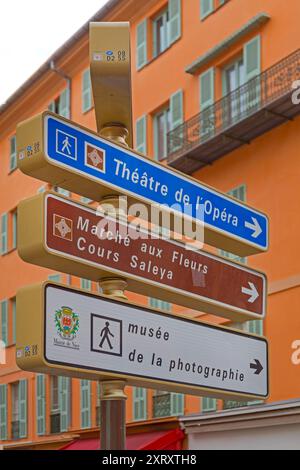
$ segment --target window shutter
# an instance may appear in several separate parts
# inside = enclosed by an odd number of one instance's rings
[[[148,153],[147,152],[147,121],[146,116],[142,117],[136,121],[136,150],[144,154]]]
[[[244,49],[245,76],[246,82],[250,80],[255,77],[261,73],[261,40],[260,35],[253,39],[249,42],[245,44]]]
[[[147,390],[143,388],[138,387],[134,387],[133,390],[133,419],[136,420],[146,420],[147,418]]]
[[[15,296],[12,300],[12,340],[13,344],[16,344],[16,298]]]
[[[87,380],[81,380],[80,384],[81,386],[81,428],[90,428],[91,426],[91,417],[90,396],[90,382]]]
[[[2,384],[1,386],[0,384],[0,440],[5,441],[3,440],[7,440],[7,409],[8,411],[7,402],[7,386],[6,384]]]
[[[55,101],[53,101],[49,104],[48,109],[48,110],[54,113],[55,113],[56,109]]]
[[[42,374],[38,374],[36,377],[36,403],[37,425],[37,434],[40,436],[45,435],[46,429],[46,419],[45,386],[45,376]]]
[[[176,416],[183,415],[184,413],[184,394],[172,393],[171,394],[171,414],[172,416]]]
[[[169,12],[169,44],[171,44],[177,40],[181,35],[181,0],[169,0],[169,8],[168,6]]]
[[[27,437],[27,381],[26,379],[24,380],[20,380],[19,385],[19,432],[20,438],[24,438]]]
[[[91,83],[90,69],[88,69],[83,73],[82,80],[82,110],[84,113],[91,109],[92,105]]]
[[[9,301],[5,300],[1,302],[1,338],[5,345],[7,346],[8,342],[8,302]]]
[[[70,378],[66,377],[59,377],[59,392],[60,408],[61,420],[60,422],[61,432],[65,432],[68,431],[69,427],[70,419]]]
[[[141,69],[147,62],[147,20],[145,19],[144,21],[137,25],[137,48],[136,53],[137,69]]]
[[[7,253],[8,247],[8,238],[7,234],[8,230],[8,215],[7,213],[3,213],[1,217],[1,253],[2,255],[6,253]]]
[[[240,185],[240,186],[228,192],[227,194],[241,201],[246,202],[246,186],[244,185]],[[222,256],[241,263],[246,264],[247,260],[246,258],[237,256],[237,255],[231,253],[223,250],[220,250],[220,255]]]
[[[203,397],[202,400],[202,412],[206,412],[215,411],[217,410],[217,400],[212,398],[207,397]]]
[[[92,288],[92,282],[89,280],[85,279],[81,279],[81,287],[82,289],[91,290]]]
[[[15,211],[12,215],[12,223],[13,241],[12,248],[15,249],[17,248],[17,211]]]
[[[16,148],[16,136],[13,136],[10,140],[10,171],[12,171],[17,168],[17,164],[16,153],[17,153]]]
[[[167,302],[159,300],[160,299],[150,298],[149,299],[149,304],[151,307],[167,311],[171,311],[171,304]]]
[[[53,274],[55,275],[50,275],[48,276],[48,280],[54,282],[61,282],[61,276],[58,274]]]
[[[200,16],[202,20],[212,13],[214,9],[214,0],[200,0]]]
[[[214,68],[212,68],[200,75],[200,99],[201,111],[205,110],[205,109],[214,104]]]
[[[170,101],[171,126],[171,130],[172,130],[179,126],[183,123],[183,91],[179,90],[171,96]]]
[[[256,320],[252,321],[249,321],[247,324],[247,330],[250,334],[251,333],[261,336],[263,335],[263,321],[261,320]]]
[[[70,118],[70,95],[69,88],[66,88],[61,94],[59,98],[59,115],[64,116],[62,117]]]

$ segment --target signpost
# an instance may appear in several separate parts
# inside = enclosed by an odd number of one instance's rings
[[[265,318],[267,281],[264,274],[227,260],[202,251],[187,250],[183,244],[166,239],[139,227],[97,213],[96,209],[75,202],[54,193],[49,192],[21,202],[18,209],[19,231],[18,236],[19,254],[26,261],[96,281],[106,277],[120,277],[127,280],[129,290],[145,295],[150,295],[163,300],[239,321]]]
[[[17,131],[18,155],[18,166],[24,173],[53,184],[58,184],[62,187],[97,201],[104,196],[114,194],[123,194],[147,204],[154,204],[173,215],[179,215],[195,222],[204,223],[204,242],[239,255],[244,256],[268,250],[268,220],[265,215],[250,207],[195,180],[138,153],[104,139],[95,133],[61,117],[45,112],[19,125]],[[202,204],[203,211],[199,209]]]
[[[268,342],[263,338],[228,329],[202,323],[178,316],[170,315],[126,302],[117,301],[97,295],[47,282],[41,285],[24,288],[18,292],[17,302],[23,306],[18,312],[17,335],[18,339],[17,356],[17,364],[22,369],[45,373],[97,380],[118,379],[125,380],[128,385],[160,389],[182,393],[236,399],[260,399],[268,397]],[[27,322],[30,315],[31,322]]]

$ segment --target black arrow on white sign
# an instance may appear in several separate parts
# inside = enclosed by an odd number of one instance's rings
[[[250,369],[251,369],[255,370],[254,374],[257,375],[261,375],[259,374],[263,371],[263,367],[259,360],[255,359],[254,362],[256,363],[251,363],[250,365]]]

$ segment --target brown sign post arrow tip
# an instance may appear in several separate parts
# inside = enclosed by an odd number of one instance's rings
[[[238,321],[244,321],[248,319],[261,319],[265,316],[267,280],[264,274],[224,259],[202,251],[187,250],[183,244],[162,238],[123,222],[115,223],[113,219],[99,215],[96,210],[83,204],[79,204],[52,193],[45,193],[19,204],[19,254],[26,261],[96,281],[108,275],[116,275],[127,280],[129,290],[202,311],[226,317]]]

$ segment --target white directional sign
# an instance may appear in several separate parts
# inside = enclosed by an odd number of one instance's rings
[[[268,342],[263,338],[170,315],[127,303],[120,302],[51,283],[46,283],[43,298],[44,309],[43,315],[44,346],[34,346],[43,357],[44,365],[38,368],[36,358],[33,362],[35,369],[43,371],[62,367],[65,374],[69,370],[76,371],[79,375],[91,374],[125,378],[129,384],[171,390],[199,395],[259,398],[268,397]],[[23,299],[21,316],[27,303],[34,302],[35,294],[29,292],[25,304]],[[24,360],[18,365],[26,369]],[[20,343],[18,349],[20,355]]]

